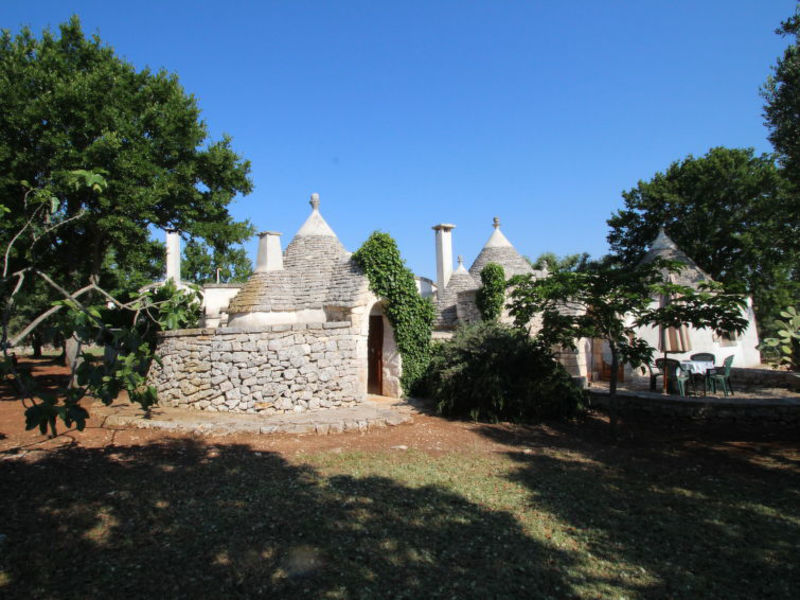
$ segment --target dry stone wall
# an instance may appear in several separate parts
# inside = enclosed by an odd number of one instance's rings
[[[283,413],[354,405],[366,398],[359,383],[358,335],[354,333],[349,322],[320,323],[266,326],[256,329],[199,329],[163,332],[157,351],[164,365],[153,364],[148,381],[157,388],[160,405],[179,406],[218,412]]]
[[[731,370],[731,383],[735,391],[737,386],[750,387],[773,387],[786,388],[791,390],[800,391],[800,375],[789,371],[782,370],[747,368],[741,368],[733,367]]]

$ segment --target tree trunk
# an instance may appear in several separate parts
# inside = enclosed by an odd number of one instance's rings
[[[83,361],[81,354],[81,342],[73,335],[66,339],[65,346],[66,364],[71,370],[72,375],[69,386],[71,388],[76,387],[77,383],[76,373],[78,368]]]
[[[37,359],[42,357],[42,340],[40,335],[36,332],[31,334],[30,339],[31,345],[33,349],[33,358]]]

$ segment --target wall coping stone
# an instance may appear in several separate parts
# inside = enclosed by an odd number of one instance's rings
[[[203,285],[201,289],[237,289],[243,287],[244,283],[209,283]]]
[[[617,390],[616,395],[620,398],[641,400],[644,402],[680,406],[712,407],[719,409],[732,408],[758,408],[800,407],[800,398],[760,398],[756,396],[719,398],[711,397],[697,397],[665,396],[657,392],[650,392],[640,391],[636,392]],[[591,398],[608,399],[609,391],[589,388],[588,393]]]
[[[347,328],[351,327],[351,323],[348,320],[343,322],[321,322],[267,325],[254,327],[238,328],[227,327],[221,328],[199,328],[175,330],[159,332],[159,338],[192,337],[220,335],[252,334],[265,333],[275,333],[293,331],[316,330]]]

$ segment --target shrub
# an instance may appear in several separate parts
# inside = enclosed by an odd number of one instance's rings
[[[460,328],[452,339],[435,345],[428,372],[428,390],[440,414],[451,416],[468,416],[475,420],[497,421],[501,420],[524,421],[573,417],[583,409],[583,395],[564,368],[554,358],[551,351],[522,332],[494,322],[485,322]]]
[[[780,362],[786,364],[793,371],[800,371],[800,314],[794,306],[790,306],[779,313],[786,320],[776,319],[774,325],[778,337],[764,339],[761,347],[762,351],[771,351],[780,355]]]

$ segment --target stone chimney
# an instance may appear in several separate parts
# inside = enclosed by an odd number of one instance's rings
[[[437,279],[438,295],[440,299],[453,272],[452,243],[452,231],[456,225],[448,224],[439,224],[432,228],[435,232]]]
[[[180,234],[178,230],[169,228],[166,232],[166,268],[165,281],[172,279],[175,284],[180,284],[181,255],[180,240]]]
[[[259,232],[259,243],[256,263],[255,272],[263,272],[274,271],[283,269],[283,258],[280,239],[281,233],[272,231]]]

